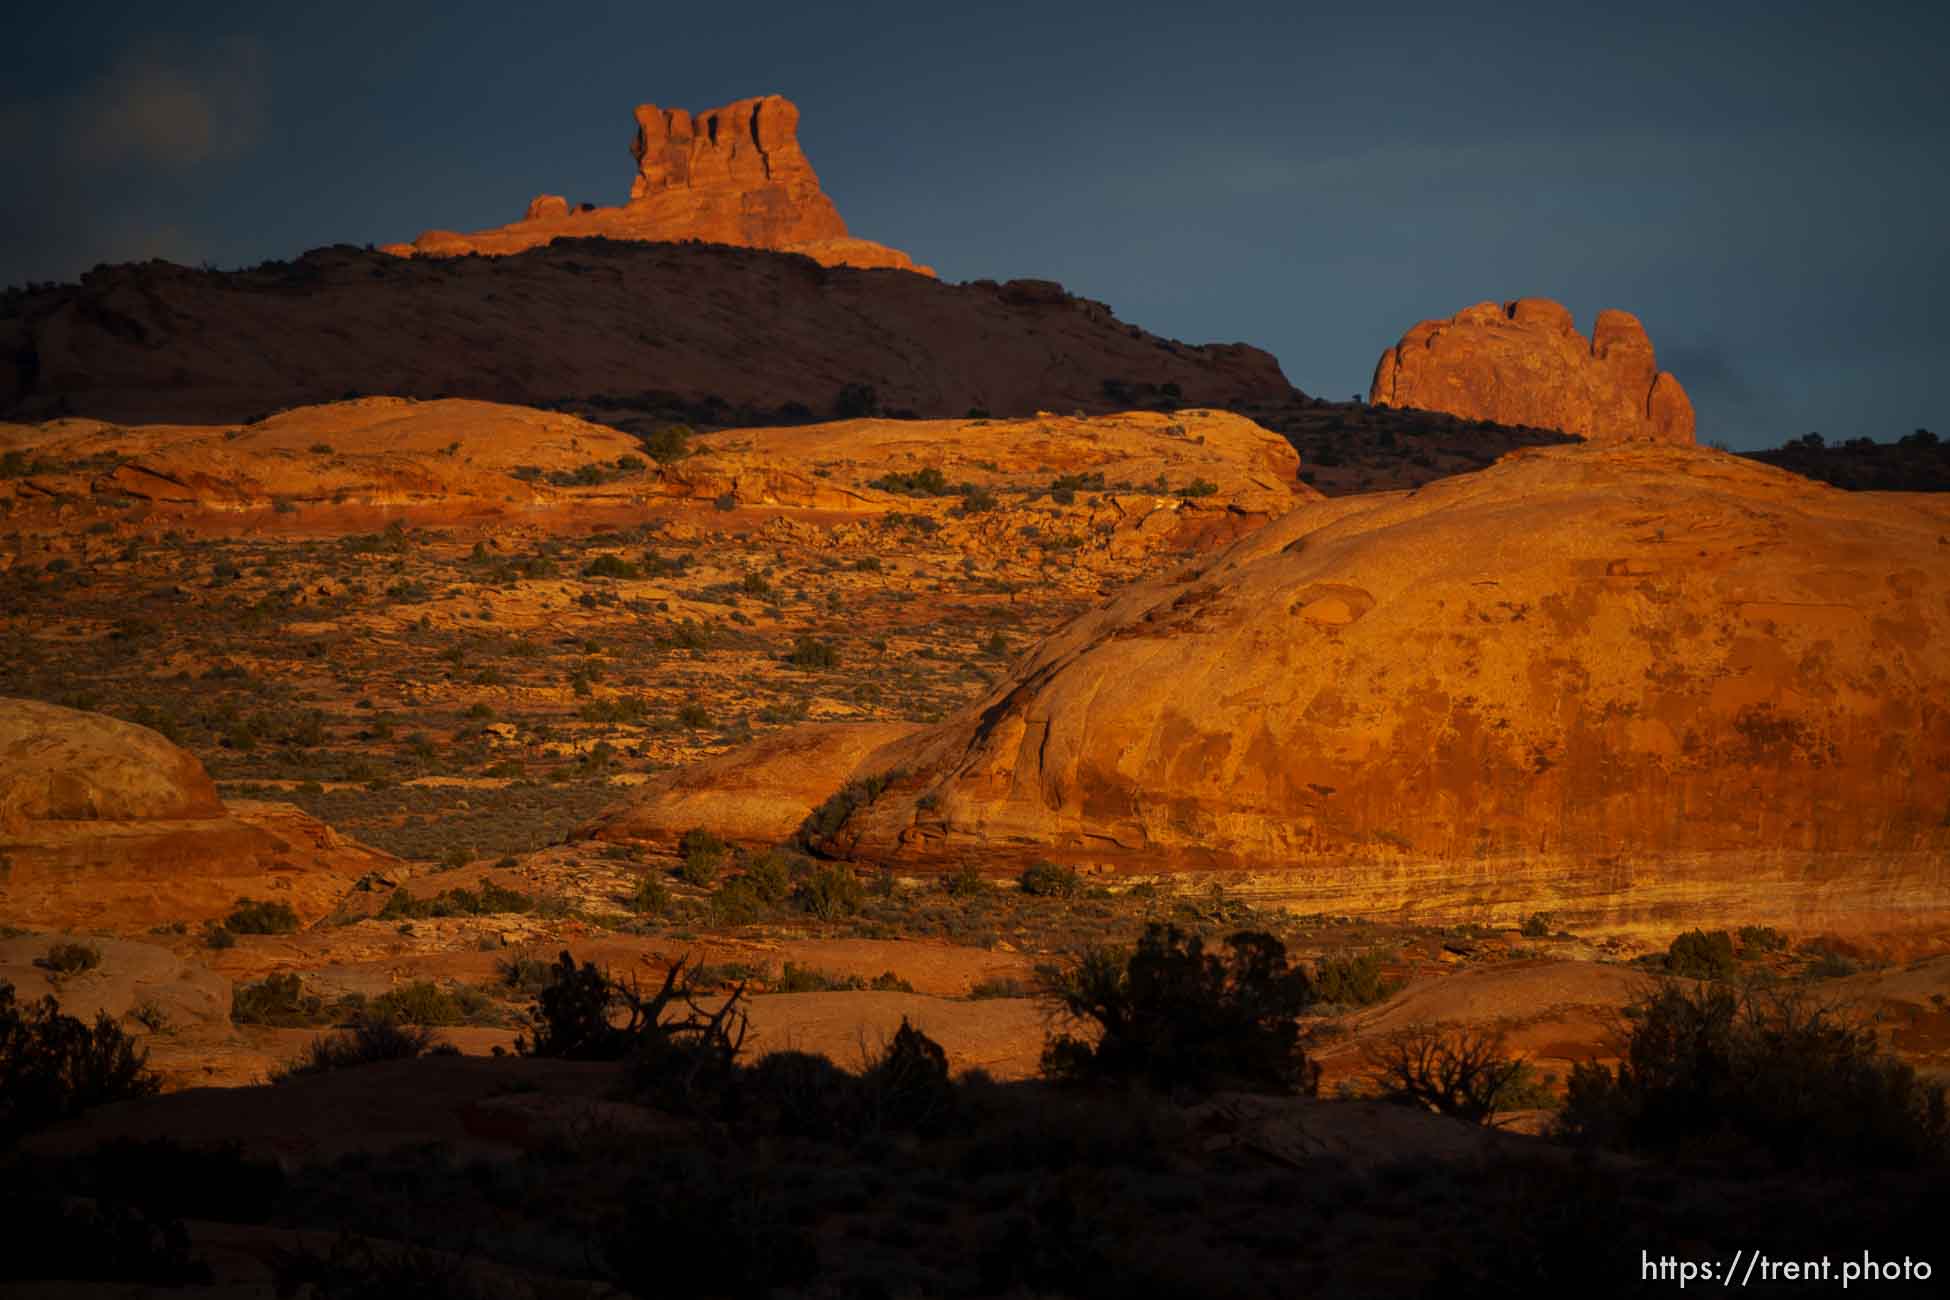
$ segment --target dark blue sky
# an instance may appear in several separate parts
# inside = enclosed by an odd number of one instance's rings
[[[1483,300],[1542,294],[1566,302],[1585,329],[1602,306],[1636,311],[1700,410],[1699,437],[1751,448],[1809,431],[1886,439],[1923,425],[1949,434],[1950,318],[1950,6],[1940,3],[1266,4],[811,5],[505,4],[483,0],[452,17],[393,4],[340,3],[297,14],[259,3],[136,7],[72,0],[13,19],[0,108],[0,282],[70,277],[94,263],[149,256],[236,266],[330,242],[380,242],[513,220],[536,192],[611,204],[627,197],[632,106],[643,101],[698,109],[774,91],[801,104],[803,145],[855,234],[902,247],[949,278],[1043,276],[1110,303],[1124,319],[1191,341],[1247,341],[1272,350],[1302,389],[1338,398],[1365,390],[1376,356],[1414,322]]]

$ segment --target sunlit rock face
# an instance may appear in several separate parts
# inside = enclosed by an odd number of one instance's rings
[[[932,275],[899,250],[853,237],[808,161],[798,139],[799,108],[781,95],[767,95],[696,113],[644,103],[635,110],[636,132],[630,149],[637,166],[627,205],[615,207],[571,204],[564,196],[545,194],[532,199],[522,219],[502,227],[465,234],[442,230],[427,231],[410,244],[387,245],[385,250],[402,255],[446,256],[513,253],[564,237],[596,236],[645,241],[698,241],[802,253],[825,265],[902,269]]]
[[[1687,445],[1694,441],[1693,407],[1676,378],[1657,369],[1652,344],[1637,317],[1621,310],[1600,311],[1589,340],[1576,329],[1570,311],[1552,300],[1527,297],[1507,303],[1482,302],[1447,319],[1420,322],[1379,359],[1370,391],[1371,404],[1439,411],[1504,424],[1560,429],[1596,441],[1643,440]]]
[[[985,701],[873,757],[901,779],[852,815],[824,847],[836,855],[926,869],[1057,860],[1119,873],[1230,871],[1248,892],[1318,910],[1443,917],[1508,915],[1519,906],[1614,925],[1763,920],[1872,929],[1950,913],[1950,507],[1927,496],[1845,493],[1723,454],[1630,442],[1539,449],[1419,490],[1308,503],[1174,579],[1133,588],[1040,645]]]
[[[242,895],[287,902],[306,920],[326,912],[362,873],[392,864],[391,857],[357,845],[289,805],[250,803],[225,806],[199,760],[152,730],[109,717],[23,699],[0,699],[0,915],[17,924],[135,933],[162,923],[193,923],[224,916]]]

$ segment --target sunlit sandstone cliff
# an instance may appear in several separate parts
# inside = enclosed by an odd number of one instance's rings
[[[798,107],[779,95],[768,95],[697,113],[645,104],[634,110],[637,127],[631,151],[638,167],[627,204],[620,206],[571,205],[562,195],[536,196],[521,219],[506,226],[465,234],[431,229],[409,244],[386,245],[384,250],[401,255],[507,254],[544,244],[556,238],[597,236],[646,241],[692,240],[802,253],[826,265],[900,269],[933,275],[901,251],[852,236],[804,154],[797,137]]]

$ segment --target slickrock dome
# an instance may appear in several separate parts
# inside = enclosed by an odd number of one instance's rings
[[[1923,496],[1845,493],[1724,454],[1631,443],[1539,449],[1418,490],[1305,504],[1178,579],[1136,587],[1042,644],[985,701],[873,756],[878,771],[905,773],[824,843],[831,854],[925,869],[1054,861],[1129,872],[1227,870],[1249,892],[1316,910],[1482,918],[1523,906],[1591,924],[1784,920],[1804,925],[1883,926],[1950,912],[1950,506]]]
[[[214,785],[196,759],[151,730],[109,717],[22,699],[0,700],[0,828],[16,832],[32,821],[173,820],[221,817],[224,810]]]
[[[1447,319],[1420,322],[1379,359],[1370,391],[1370,404],[1424,409],[1506,424],[1558,429],[1596,441],[1637,440],[1689,444],[1694,440],[1694,412],[1683,389],[1672,375],[1657,370],[1652,345],[1637,317],[1621,310],[1600,311],[1589,341],[1576,328],[1570,312],[1554,300],[1526,298],[1503,304],[1482,302]]]
[[[152,730],[104,716],[25,699],[0,699],[0,881],[0,916],[19,924],[141,932],[160,922],[192,922],[223,916],[243,894],[286,901],[306,919],[328,910],[360,874],[394,863],[390,857],[351,842],[289,805],[247,803],[226,807],[199,761]]]

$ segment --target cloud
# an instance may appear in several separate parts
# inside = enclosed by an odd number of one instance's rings
[[[232,38],[193,50],[151,43],[122,52],[102,75],[66,98],[45,116],[56,123],[55,161],[58,166],[80,170],[142,165],[164,171],[182,171],[245,154],[262,135],[267,118],[263,47],[250,38]]]

